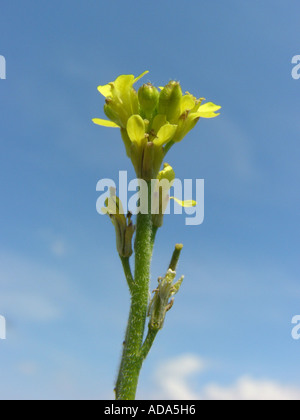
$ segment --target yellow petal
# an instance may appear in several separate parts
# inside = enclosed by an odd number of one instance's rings
[[[220,113],[208,112],[199,112],[192,114],[193,115],[193,119],[201,117],[202,118],[214,118],[220,115]]]
[[[100,86],[98,87],[98,91],[106,98],[110,96],[112,96],[111,84],[110,86],[110,84],[106,84],[108,85]]]
[[[131,88],[134,82],[134,76],[132,75],[121,75],[115,80],[114,85],[117,91],[124,94],[127,90]]]
[[[164,166],[163,170],[161,170],[158,174],[158,175],[157,179],[160,181],[164,179],[168,180],[170,183],[174,181],[175,179],[175,173],[172,167],[167,163],[165,163]]]
[[[168,124],[164,124],[159,130],[157,134],[157,138],[156,138],[153,140],[154,144],[158,146],[162,146],[170,141],[174,135],[177,129],[177,125]]]
[[[164,125],[167,123],[166,115],[162,114],[157,114],[159,115],[156,115],[153,121],[152,126],[152,130],[156,131],[154,132],[157,133],[158,133],[159,129]]]
[[[208,113],[215,112],[221,109],[221,106],[215,105],[214,103],[210,102],[202,105],[198,108],[197,112],[201,112]]]
[[[210,102],[203,105],[200,105],[200,106],[197,111],[192,113],[191,116],[192,119],[199,118],[214,118],[221,114],[215,112],[221,109],[221,106],[215,105],[214,103]]]
[[[92,120],[94,124],[106,127],[117,128],[121,128],[118,125],[113,122],[108,120],[100,119],[97,118]]]
[[[197,202],[193,200],[188,200],[182,201],[174,197],[170,197],[170,199],[172,199],[178,203],[181,207],[195,207],[197,204]]]
[[[135,83],[147,74],[149,73],[149,71],[145,71],[145,72],[141,74],[141,75],[134,79],[133,84]]]
[[[185,111],[193,109],[195,106],[195,101],[192,95],[188,94],[186,95],[184,95],[181,100],[181,113],[184,113]]]
[[[134,142],[140,143],[141,140],[145,138],[145,124],[143,119],[138,115],[133,115],[128,119],[127,126],[127,132],[130,139]]]

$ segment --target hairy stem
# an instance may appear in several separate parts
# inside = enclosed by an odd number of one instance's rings
[[[134,286],[134,280],[132,274],[131,268],[130,266],[130,262],[128,257],[124,257],[120,256],[124,272],[127,282],[129,288],[131,293],[133,292]]]
[[[150,275],[150,267],[153,247],[152,224],[151,212],[149,210],[148,214],[137,214],[137,220],[135,246],[135,276],[133,286],[131,292],[131,305],[129,317],[124,344],[123,353],[118,377],[115,390],[117,400],[134,400],[135,396],[140,372],[144,358],[142,350],[143,341],[148,305],[148,299]],[[151,193],[149,184],[149,199]],[[148,201],[150,210],[150,199]]]
[[[151,348],[159,330],[158,328],[154,329],[149,327],[148,333],[142,347],[141,352],[141,353],[143,360],[145,360]]]

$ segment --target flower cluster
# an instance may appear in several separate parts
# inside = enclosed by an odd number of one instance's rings
[[[203,104],[204,98],[197,99],[190,93],[183,94],[180,83],[172,80],[164,87],[158,89],[149,83],[143,85],[137,92],[132,86],[148,72],[146,72],[136,78],[132,75],[121,75],[115,81],[103,86],[98,87],[99,92],[106,98],[104,107],[104,111],[109,120],[97,119],[92,120],[96,124],[108,127],[119,127],[127,154],[134,166],[138,178],[147,180],[156,179],[166,153],[175,143],[180,142],[191,129],[195,127],[200,118],[213,118],[219,115],[217,112],[221,107],[209,102]]]

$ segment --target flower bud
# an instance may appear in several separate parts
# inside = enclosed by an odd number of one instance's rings
[[[148,83],[149,84],[145,84],[139,89],[138,93],[138,97],[142,113],[144,113],[145,117],[151,119],[152,116],[154,112],[157,107],[159,99],[159,91],[152,84]]]
[[[160,93],[158,111],[159,114],[165,114],[168,121],[172,123],[177,121],[180,116],[181,110],[182,89],[179,83],[180,82],[170,81],[164,88]]]
[[[113,101],[111,100],[107,100],[104,106],[104,112],[107,117],[112,121],[117,124],[117,125],[122,126],[122,123],[120,118],[118,114],[112,107],[110,103]]]
[[[163,170],[160,171],[158,175],[158,179],[159,181],[163,179],[165,179],[169,181],[170,185],[172,185],[172,184],[175,179],[175,173],[172,167],[167,163],[165,163],[164,166]]]
[[[153,226],[157,227],[161,227],[163,225],[163,221],[164,215],[170,200],[170,196],[169,193],[175,179],[175,173],[173,169],[169,164],[165,163],[164,165],[164,169],[158,173],[157,179],[153,183],[153,195],[152,199],[153,203],[152,214],[152,218]]]

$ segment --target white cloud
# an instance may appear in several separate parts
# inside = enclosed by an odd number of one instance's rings
[[[300,400],[300,389],[292,387],[285,386],[273,381],[267,380],[259,380],[244,376],[236,381],[236,383],[230,386],[220,386],[216,384],[212,384],[205,387],[204,394],[205,399],[214,400]]]
[[[8,313],[15,318],[25,320],[47,322],[60,318],[61,312],[57,305],[50,299],[43,295],[32,292],[25,293],[16,291],[3,292],[1,298],[1,307],[4,313]]]
[[[197,390],[191,383],[191,377],[203,372],[204,369],[209,367],[209,364],[197,355],[186,354],[169,360],[158,366],[155,374],[155,378],[159,391],[159,399],[182,400],[300,400],[300,388],[293,387],[284,385],[274,381],[268,380],[254,379],[248,376],[244,376],[237,379],[235,383],[230,385],[219,385],[215,383],[207,384]]]
[[[187,400],[198,399],[199,397],[191,388],[189,385],[189,379],[191,375],[202,372],[205,367],[205,362],[197,356],[190,354],[186,354],[175,358],[174,358],[165,362],[159,366],[155,374],[156,380],[163,393],[165,399],[174,399]]]

